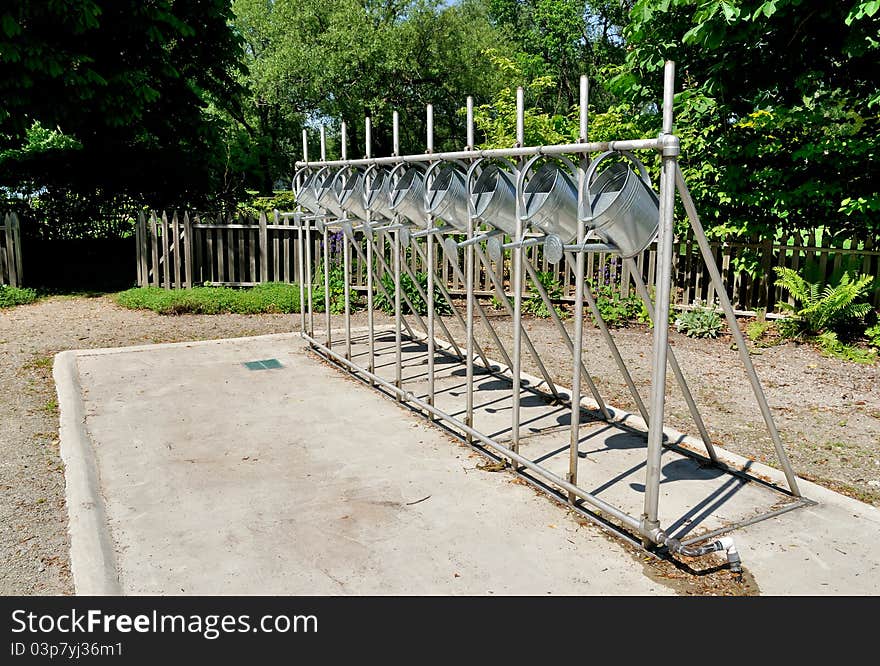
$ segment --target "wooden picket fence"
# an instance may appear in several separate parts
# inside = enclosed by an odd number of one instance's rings
[[[232,218],[158,214],[139,217],[136,232],[139,285],[171,289],[203,284],[247,286],[269,281],[296,282],[300,265],[296,230],[290,217],[277,213]],[[740,312],[773,311],[777,304],[792,297],[775,284],[774,266],[785,266],[798,270],[808,269],[808,280],[833,280],[844,270],[880,276],[880,238],[860,241],[803,231],[776,240],[757,237],[738,241],[710,243],[733,304]],[[697,301],[714,302],[716,294],[694,238],[690,233],[677,238],[674,249],[674,305],[686,308]],[[633,292],[629,271],[620,258],[611,253],[586,254],[586,274],[594,286],[625,298]],[[540,271],[549,273],[549,279],[561,286],[560,301],[574,300],[574,275],[565,263],[548,264],[539,245],[525,249],[526,258]],[[445,257],[440,243],[435,244],[434,272],[454,295],[465,294],[465,288]],[[635,259],[637,269],[649,286],[656,278],[656,246],[652,245]],[[487,267],[476,261],[476,295],[488,297],[495,294]],[[352,282],[357,290],[366,290],[366,265],[357,253],[351,251]],[[305,231],[310,247],[312,271],[318,267],[322,252],[322,235],[314,229]],[[376,246],[391,266],[392,236],[387,233],[376,234]],[[406,259],[414,273],[426,272],[423,238],[422,254],[409,250]],[[502,266],[489,262],[510,291],[509,261]],[[875,289],[871,302],[880,308],[880,289]],[[752,271],[738,267],[738,262],[751,262]],[[331,254],[340,244],[338,237],[331,242]],[[463,263],[463,251],[459,251],[458,262]]]
[[[8,213],[3,216],[2,226],[0,224],[0,285],[7,285],[15,287],[22,287],[22,279],[21,237],[19,219],[15,213]]]
[[[291,219],[275,212],[271,224],[264,213],[256,219],[252,217],[227,218],[173,213],[169,219],[168,213],[140,215],[136,224],[137,278],[139,286],[151,286],[167,288],[187,288],[204,284],[235,286],[250,286],[266,282],[295,282],[299,273],[296,231]],[[320,246],[316,234],[312,234],[315,247],[313,257],[317,257]]]

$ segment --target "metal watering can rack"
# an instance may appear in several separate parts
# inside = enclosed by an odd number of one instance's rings
[[[366,158],[347,158],[346,127],[342,122],[341,160],[326,160],[325,133],[321,127],[321,160],[309,162],[307,134],[303,130],[303,155],[292,181],[299,207],[293,216],[305,262],[300,263],[301,331],[312,350],[462,438],[477,449],[507,463],[515,473],[567,503],[578,512],[645,548],[693,556],[724,550],[736,571],[740,562],[731,538],[715,538],[736,528],[814,503],[802,495],[679,165],[680,143],[673,130],[674,62],[665,63],[661,134],[655,139],[588,142],[588,82],[582,76],[580,90],[580,136],[576,143],[545,146],[524,146],[524,91],[517,90],[517,144],[510,149],[474,149],[473,99],[467,99],[467,147],[460,151],[434,153],[432,106],[427,106],[427,151],[421,154],[399,155],[399,114],[393,112],[393,155],[373,158],[370,118],[365,118]],[[721,462],[669,341],[667,325],[653,327],[650,403],[646,406],[605,322],[584,273],[587,252],[613,252],[622,257],[653,320],[665,322],[670,302],[675,192],[685,209],[788,485],[784,489]],[[661,455],[669,444],[663,440],[667,366],[672,370],[706,450],[706,458],[689,450],[675,449],[743,479],[770,487],[786,497],[788,503],[690,539],[679,540],[662,528],[659,518]],[[577,484],[584,384],[597,404],[600,420],[615,421],[586,366],[583,350],[584,304],[589,308],[612,357],[647,428],[643,512],[634,516]],[[570,409],[569,467],[564,477],[521,453],[521,395],[524,387]],[[547,307],[572,360],[570,397],[558,389],[522,323],[525,275]],[[512,404],[510,438],[504,442],[474,427],[475,372],[509,381]],[[542,244],[544,257],[552,263],[564,261],[576,279],[572,334],[563,325],[523,248]],[[343,346],[332,339],[330,311],[329,229],[342,229],[345,313]],[[352,248],[366,265],[367,352],[353,355],[351,318]],[[512,320],[512,345],[508,352],[475,294],[476,261],[485,267],[497,296]],[[376,340],[390,333],[374,323],[374,288],[394,305],[394,379],[383,378],[377,370]],[[456,412],[436,406],[437,360],[446,368],[451,361],[465,366],[464,405]],[[323,235],[324,331],[316,333],[311,269],[311,245],[304,237],[309,228]],[[404,337],[425,344],[427,392],[417,396],[407,388],[403,370]],[[438,249],[467,289],[463,311],[431,269]],[[633,258],[656,239],[658,266],[654,301]],[[658,195],[654,193],[645,167],[632,152],[654,150],[663,156]],[[464,348],[436,313],[435,288],[439,290],[465,334]],[[477,316],[500,354],[507,371],[488,358],[474,336]],[[501,260],[510,250],[512,305],[489,259]],[[430,268],[424,288],[401,256],[407,247]],[[542,376],[543,391],[522,378],[523,345]],[[427,305],[427,316],[420,315],[400,285],[404,273]],[[391,266],[376,245],[376,233],[392,237]],[[402,314],[405,302],[416,327]],[[383,276],[391,276],[392,290],[382,281]],[[436,339],[438,326],[447,342]]]

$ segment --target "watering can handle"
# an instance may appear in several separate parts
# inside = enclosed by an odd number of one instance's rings
[[[291,191],[296,192],[298,188],[296,184],[299,179],[304,176],[312,172],[312,167],[308,166],[304,166],[296,170],[293,175],[291,183]]]
[[[600,163],[609,157],[615,155],[624,157],[634,164],[638,170],[640,177],[650,190],[651,186],[650,178],[645,165],[631,153],[627,151],[618,151],[610,150],[601,154],[591,162],[585,175],[583,190],[579,193],[578,210],[578,214],[581,219],[586,219],[584,196],[586,196],[588,204],[590,197],[590,184]]]
[[[336,190],[336,185],[337,181],[344,172],[350,172],[350,170],[359,171],[358,167],[344,167],[337,170],[331,182],[331,189],[335,194]]]

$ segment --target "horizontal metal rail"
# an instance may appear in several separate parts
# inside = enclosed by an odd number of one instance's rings
[[[551,156],[567,154],[584,154],[609,151],[657,150],[662,148],[661,140],[657,139],[619,140],[618,141],[573,143],[548,146],[528,146],[498,149],[470,150],[368,158],[318,161],[296,161],[295,167],[324,166],[335,167],[377,165],[486,158],[507,157],[521,157],[543,155]]]

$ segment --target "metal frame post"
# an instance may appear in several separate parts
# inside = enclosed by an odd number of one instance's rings
[[[660,184],[659,229],[657,256],[658,263],[655,292],[655,322],[653,340],[653,360],[651,384],[650,417],[647,451],[644,511],[641,518],[640,530],[642,537],[657,542],[651,536],[659,531],[658,507],[665,406],[668,337],[668,324],[666,319],[669,307],[671,290],[671,275],[674,223],[674,197],[675,193],[674,172],[678,151],[668,153],[664,147],[662,158],[662,171]],[[664,71],[664,88],[662,138],[674,138],[672,134],[673,125],[674,63],[667,60]]]
[[[516,225],[515,229],[517,245],[511,250],[511,269],[514,294],[513,316],[512,371],[513,386],[512,391],[511,450],[515,453],[519,453],[521,396],[522,301],[523,250],[521,244],[524,234],[524,226],[519,196],[517,196],[516,209]],[[524,89],[518,86],[516,93],[516,144],[519,148],[524,145]],[[519,171],[522,167],[522,159],[518,159],[516,164],[517,168],[516,178],[519,182]],[[511,459],[511,464],[515,466],[515,460]]]
[[[368,325],[368,341],[369,351],[368,370],[372,373],[375,369],[375,333],[374,310],[373,281],[373,248],[370,214],[368,210],[364,233],[367,240],[366,247],[366,261],[367,265],[366,278]],[[365,153],[367,158],[371,158],[372,129],[370,116],[365,116]]]
[[[398,227],[393,233],[393,253],[394,305],[395,339],[396,346],[395,355],[395,384],[400,390],[403,386],[402,359],[402,340],[401,325],[402,315],[401,292],[401,231]],[[399,141],[399,113],[394,110],[392,120],[393,155],[397,156],[400,152]],[[399,218],[397,214],[394,221],[399,223]],[[396,400],[402,400],[399,393]]]
[[[427,315],[428,330],[427,335],[427,352],[428,392],[427,403],[433,406],[435,401],[435,370],[434,366],[435,344],[434,320],[435,316],[434,291],[434,234],[428,234],[426,238],[427,287],[426,291]],[[433,153],[434,143],[434,133],[433,104],[428,104],[426,108],[426,141],[428,154]],[[433,216],[428,213],[426,221],[427,228],[433,228]],[[425,181],[425,195],[427,196],[429,183]]]
[[[468,208],[469,212],[466,233],[467,244],[464,256],[465,260],[466,310],[466,415],[465,423],[471,428],[475,427],[474,418],[474,313],[474,251],[472,244],[475,222],[471,191],[471,183],[469,178],[466,191],[468,199]],[[469,95],[466,100],[466,150],[474,150],[474,130],[473,97]],[[467,441],[472,444],[473,440],[472,435],[467,434]]]
[[[572,349],[573,360],[571,414],[568,482],[577,486],[577,477],[579,457],[580,425],[582,391],[581,380],[583,341],[583,326],[584,252],[578,252],[575,259],[575,278],[574,327]],[[586,143],[588,130],[588,81],[586,76],[580,77],[579,140]],[[579,164],[578,173],[578,183],[579,199],[582,199],[581,193],[586,185],[584,181],[584,168]],[[585,238],[584,224],[578,220],[576,241],[578,245],[583,245]],[[573,503],[576,497],[569,492],[569,501]]]
[[[351,291],[350,287],[351,277],[350,254],[349,239],[347,234],[343,233],[343,262],[344,284],[344,312],[345,344],[345,358],[350,361],[352,357],[351,328]],[[345,121],[341,122],[341,155],[343,160],[347,160],[347,129]]]
[[[323,260],[324,295],[326,342],[328,348],[332,348],[331,317],[330,309],[331,305],[329,271],[330,273],[330,259],[329,236],[327,225],[322,224]],[[326,161],[326,146],[325,127],[322,125],[320,129],[320,137],[321,159],[322,163]]]

